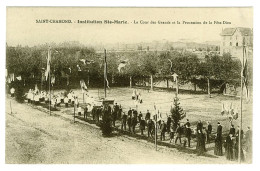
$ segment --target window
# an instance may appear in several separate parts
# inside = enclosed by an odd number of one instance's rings
[[[238,42],[236,42],[236,46],[238,46]]]
[[[232,46],[232,42],[230,42],[230,46]]]

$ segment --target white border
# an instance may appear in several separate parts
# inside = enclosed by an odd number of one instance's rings
[[[217,0],[213,1],[199,0],[184,0],[178,1],[162,0],[158,1],[152,0],[133,0],[129,1],[121,0],[98,0],[94,1],[84,0],[62,0],[58,1],[50,0],[41,1],[29,0],[15,0],[3,1],[0,1],[0,19],[1,23],[0,32],[0,44],[1,70],[0,74],[1,82],[0,81],[1,86],[0,90],[1,96],[0,100],[1,104],[0,122],[0,170],[24,170],[28,171],[43,170],[70,170],[74,169],[81,170],[90,170],[88,169],[108,171],[108,169],[119,170],[134,170],[138,169],[142,170],[147,169],[152,170],[170,170],[174,169],[179,170],[191,170],[189,171],[198,170],[231,170],[235,169],[236,171],[243,170],[256,170],[259,165],[258,159],[259,155],[259,138],[258,132],[259,128],[259,116],[260,114],[258,105],[260,104],[258,87],[259,87],[259,67],[260,54],[259,53],[259,32],[260,10],[259,2],[256,0]],[[6,29],[6,6],[92,6],[96,7],[100,6],[121,7],[125,6],[130,7],[233,7],[252,6],[254,9],[254,72],[254,103],[253,107],[254,111],[253,116],[253,124],[254,160],[252,165],[29,165],[5,165],[5,113],[4,111],[5,107],[5,87],[4,83],[5,67],[5,55],[6,35],[5,37]]]

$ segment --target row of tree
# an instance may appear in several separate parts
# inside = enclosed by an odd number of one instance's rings
[[[206,55],[204,59],[199,59],[195,54],[188,52],[169,51],[163,52],[150,51],[122,52],[107,52],[108,76],[110,85],[125,86],[130,84],[134,85],[138,81],[150,79],[166,80],[168,84],[168,80],[172,79],[172,74],[177,72],[180,84],[190,83],[194,84],[194,90],[198,87],[206,90],[210,82],[210,88],[220,88],[227,83],[231,83],[234,85],[239,85],[241,65],[240,60],[233,60],[229,54],[225,54],[221,56],[215,54],[211,55]],[[65,80],[79,80],[78,69],[82,70],[84,79],[88,81],[89,85],[94,86],[102,86],[104,70],[104,52],[97,53],[94,49],[83,46],[73,45],[53,45],[51,51],[51,72],[55,77],[56,85],[66,85]],[[7,46],[6,51],[6,67],[9,73],[15,73],[15,75],[20,75],[25,82],[34,84],[42,82],[47,60],[48,45],[43,46],[27,47],[20,47],[22,46],[13,47]],[[119,73],[118,66],[123,60],[127,61],[125,66]],[[86,59],[89,61],[93,60],[95,62],[88,64],[84,64],[79,59]],[[128,83],[130,79],[132,83]]]

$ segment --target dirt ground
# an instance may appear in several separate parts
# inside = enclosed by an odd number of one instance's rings
[[[227,161],[224,156],[220,157],[211,155],[207,156],[198,156],[195,154],[190,154],[166,147],[158,147],[158,151],[155,151],[153,144],[143,140],[138,140],[125,136],[116,136],[108,138],[102,137],[100,130],[87,125],[77,123],[54,116],[50,116],[46,113],[33,108],[31,106],[24,104],[19,104],[8,97],[6,101],[6,163],[22,163],[26,164],[37,163],[53,164],[62,163],[77,163],[81,164],[112,163],[131,164],[148,163],[155,164],[166,163],[171,164],[176,163],[180,163],[184,164],[189,163],[194,163],[198,164],[203,163],[237,163],[235,162]],[[10,108],[10,101],[12,106],[12,115]],[[143,100],[146,100],[145,95]]]

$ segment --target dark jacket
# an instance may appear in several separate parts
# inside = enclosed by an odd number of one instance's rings
[[[190,127],[189,127],[187,128],[186,129],[186,137],[189,138],[191,137],[192,132]]]
[[[212,125],[210,124],[209,123],[207,131],[209,135],[210,133],[211,135],[212,129]]]
[[[140,120],[140,129],[144,130],[145,128],[145,123],[146,125],[145,120]]]

